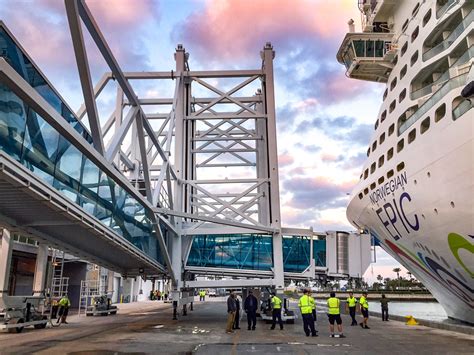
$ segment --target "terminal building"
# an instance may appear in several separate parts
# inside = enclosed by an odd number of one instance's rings
[[[268,42],[260,53],[261,64],[256,69],[240,70],[194,71],[189,66],[189,53],[179,44],[174,54],[176,66],[160,72],[123,72],[86,4],[80,1],[66,1],[66,8],[84,103],[76,113],[70,108],[4,23],[0,23],[0,226],[2,231],[0,257],[0,297],[36,294],[58,297],[67,290],[78,306],[93,295],[107,293],[113,302],[131,302],[145,297],[154,289],[170,292],[179,306],[189,303],[196,288],[222,288],[266,287],[281,291],[291,281],[324,281],[331,278],[361,278],[371,262],[371,243],[369,235],[336,231],[321,232],[281,226],[273,66],[275,52]],[[83,29],[88,31],[110,69],[96,84],[92,82]],[[113,90],[116,98],[113,110],[107,117],[99,117],[98,97],[106,90]],[[157,97],[140,97],[135,84],[143,81],[169,90],[169,94]]]

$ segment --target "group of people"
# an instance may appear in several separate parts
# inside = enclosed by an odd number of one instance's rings
[[[155,290],[150,292],[150,300],[158,300],[158,301],[162,300],[164,301],[168,299],[168,294],[164,292],[162,292],[158,290]]]
[[[316,303],[309,290],[304,290],[303,294],[300,298],[298,304],[302,316],[304,333],[308,336],[318,337],[318,332],[316,328],[317,315],[316,310]],[[369,311],[369,306],[366,292],[357,300],[351,291],[346,301],[346,308],[352,320],[351,326],[357,326],[358,324],[364,329],[370,329],[368,325]],[[328,310],[327,313],[331,337],[339,337],[344,338],[342,323],[340,299],[336,297],[335,292],[331,292],[329,297],[326,302]],[[227,300],[227,314],[228,312],[226,332],[231,333],[236,329],[240,329],[239,325],[241,304],[239,297],[232,291]],[[258,300],[253,294],[252,290],[249,290],[248,296],[246,297],[243,308],[247,315],[248,330],[256,330],[256,315],[258,307]],[[282,301],[274,292],[269,299],[272,311],[272,324],[270,329],[275,329],[277,321],[281,330],[283,330],[282,311]],[[383,294],[381,303],[382,307],[382,320],[388,320],[388,301]],[[359,324],[356,319],[356,312],[358,306],[363,319]],[[335,334],[335,325],[337,325],[338,334]]]

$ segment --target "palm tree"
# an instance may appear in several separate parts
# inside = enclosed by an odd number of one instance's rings
[[[399,286],[400,288],[400,279],[399,274],[401,271],[401,269],[397,267],[398,268],[394,268],[393,271],[394,272],[398,275],[397,276]]]

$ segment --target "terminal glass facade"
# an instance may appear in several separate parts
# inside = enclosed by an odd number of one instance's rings
[[[326,242],[325,238],[321,238],[323,239],[313,239],[313,257],[315,261],[315,266],[318,267],[326,267]]]
[[[35,175],[58,191],[104,224],[152,258],[163,263],[158,243],[154,233],[149,210],[127,192],[121,184],[107,175],[86,156],[71,144],[40,116],[28,106],[6,86],[0,83],[0,152],[5,153],[20,163]],[[0,27],[0,55],[42,95],[83,137],[88,143],[92,141],[89,134],[32,64],[16,45],[4,30]]]
[[[198,235],[194,236],[191,248],[187,262],[187,266],[210,267],[271,271],[273,264],[273,239],[271,235],[253,234],[233,234],[229,235]]]

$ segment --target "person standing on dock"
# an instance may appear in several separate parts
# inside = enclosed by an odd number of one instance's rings
[[[256,314],[258,307],[258,302],[257,298],[253,295],[253,291],[249,289],[248,295],[245,300],[244,305],[244,309],[247,315],[248,330],[255,330],[256,328]]]
[[[361,313],[363,317],[363,322],[360,323],[360,326],[365,329],[370,329],[367,324],[369,316],[369,310],[368,312],[369,306],[367,299],[367,292],[364,292],[362,296],[360,297],[359,301]]]
[[[227,320],[226,333],[233,333],[233,329],[232,331],[236,311],[237,307],[236,309],[235,295],[233,291],[231,291],[229,296],[227,300],[227,315],[228,313]]]
[[[241,301],[238,295],[235,296],[236,308],[236,313],[234,319],[233,329],[235,330],[237,329],[241,329],[240,326],[240,317]]]
[[[340,314],[340,300],[336,297],[334,292],[330,292],[330,299],[329,297],[327,301],[328,311],[328,317],[330,325],[330,335],[331,337],[335,337],[334,332],[334,324],[336,321],[339,334],[338,337],[342,338],[346,337],[343,334],[342,324],[342,320]]]
[[[302,315],[304,332],[305,332],[306,336],[310,336],[310,330],[313,337],[317,336],[314,324],[313,313],[313,306],[314,300],[309,294],[308,290],[305,289],[303,292],[303,296],[300,297],[298,305],[300,309]]]
[[[276,293],[273,293],[271,298],[272,312],[272,325],[270,329],[275,329],[276,324],[276,320],[278,319],[280,330],[283,330],[283,324],[281,314],[282,316],[281,310],[282,312],[282,301],[277,295],[276,297]]]
[[[352,292],[349,292],[349,296],[346,301],[346,311],[348,311],[352,320],[351,326],[355,326],[357,325],[357,321],[355,317],[356,315],[356,309],[357,299],[354,297]]]
[[[313,298],[310,290],[308,290],[308,295],[311,297],[312,301],[312,312],[314,328],[317,335],[318,331],[316,330],[317,326],[317,318],[316,305],[316,301],[314,297]]]
[[[382,317],[382,321],[388,321],[388,304],[389,300],[390,299],[386,298],[385,294],[382,294],[382,297],[380,301],[381,305]]]

